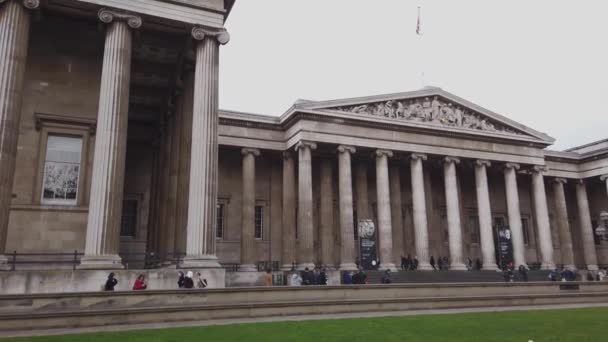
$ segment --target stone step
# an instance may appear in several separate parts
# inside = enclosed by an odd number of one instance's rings
[[[503,273],[494,271],[453,271],[445,270],[443,271],[405,271],[391,272],[391,278],[393,283],[444,283],[475,282],[504,282]],[[548,277],[549,271],[528,271],[528,281],[548,281]],[[385,272],[379,271],[366,271],[369,283],[374,284],[380,283]],[[515,279],[519,280],[517,272],[514,272]]]

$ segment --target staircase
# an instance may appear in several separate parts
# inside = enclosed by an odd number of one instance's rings
[[[452,283],[469,282],[473,283],[496,282],[504,282],[503,273],[494,271],[453,271],[445,270],[443,271],[405,271],[391,272],[391,278],[393,283]],[[548,277],[549,271],[528,271],[528,281],[548,281]],[[366,271],[369,284],[380,284],[384,273],[383,271]],[[518,281],[518,275],[516,270],[514,273],[514,281]]]

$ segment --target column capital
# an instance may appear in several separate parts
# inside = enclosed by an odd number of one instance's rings
[[[141,16],[140,16],[127,12],[110,8],[101,8],[98,13],[98,17],[101,22],[108,24],[114,21],[125,21],[128,25],[130,27],[134,29],[140,28],[143,22]]]
[[[489,160],[479,159],[475,161],[475,165],[478,166],[490,167],[491,166],[491,162]]]
[[[428,158],[429,157],[425,154],[419,153],[412,153],[410,157],[413,160],[417,160],[426,161]]]
[[[313,142],[307,141],[299,141],[296,145],[295,147],[296,151],[303,148],[309,148],[310,150],[314,150],[317,148],[317,144]]]
[[[282,152],[282,156],[284,160],[292,159],[293,157],[293,155],[291,151],[287,150]]]
[[[255,157],[259,156],[260,154],[260,150],[255,148],[248,148],[246,147],[241,149],[241,154],[244,156],[250,154],[251,154]]]
[[[554,183],[558,183],[565,184],[567,183],[567,179],[563,178],[554,178],[553,181]]]
[[[455,163],[453,164],[458,165],[460,163],[460,159],[455,157],[447,156],[443,158],[443,162],[446,164]]]
[[[604,174],[606,175],[601,175],[600,178],[601,181],[606,181],[608,178],[608,174]]]
[[[230,35],[226,29],[217,30],[205,28],[200,26],[196,26],[192,28],[191,35],[196,40],[201,41],[208,37],[210,38],[214,38],[222,45],[226,45],[230,40]]]
[[[17,1],[21,1],[22,5],[26,8],[31,10],[38,9],[40,5],[40,0],[14,0]],[[0,0],[0,5],[9,1],[12,1],[10,0]]]
[[[516,171],[520,169],[520,164],[514,163],[506,163],[505,165],[505,169],[514,169]]]
[[[533,165],[532,168],[532,172],[537,173],[543,173],[547,171],[547,167],[543,165]]]
[[[356,148],[352,146],[346,145],[340,145],[337,147],[337,151],[340,153],[348,153],[352,154],[356,153]]]
[[[385,156],[389,158],[393,157],[393,152],[389,150],[381,149],[379,149],[375,151],[375,153],[376,157],[380,157]]]
[[[581,185],[585,185],[586,183],[584,179],[578,179],[574,182],[577,184]]]

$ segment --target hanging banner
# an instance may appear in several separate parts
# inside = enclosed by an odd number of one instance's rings
[[[512,234],[509,225],[497,225],[495,229],[496,229],[498,257],[499,257],[499,266],[503,269],[511,263],[513,262]]]
[[[358,226],[360,249],[360,265],[363,269],[368,270],[373,270],[378,268],[378,262],[376,252],[375,226],[372,220],[366,219],[362,219],[358,221]]]

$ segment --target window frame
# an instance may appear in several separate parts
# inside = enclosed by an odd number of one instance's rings
[[[265,218],[265,205],[263,204],[256,204],[254,207],[254,239],[257,240],[264,240],[264,238],[266,234],[264,234]],[[259,231],[261,236],[257,237],[258,227],[258,222],[257,224],[258,218],[257,216],[258,212],[258,208],[261,208],[260,227]]]
[[[216,240],[225,240],[226,236],[225,228],[226,226],[225,222],[226,214],[227,202],[220,200],[218,200],[216,206],[216,215],[215,232],[215,236]],[[221,220],[222,224],[221,231],[221,235],[222,236],[218,235],[218,229],[219,227],[218,222],[219,218],[218,211],[221,206],[222,210],[221,213],[222,215]]]
[[[83,141],[83,137],[79,135],[74,135],[50,133],[46,135],[45,150],[41,151],[43,155],[42,175],[39,202],[44,205],[59,206],[77,206],[81,189],[80,189],[82,174],[82,150],[84,146]],[[73,200],[63,199],[47,199],[44,197],[45,193],[45,179],[47,174],[46,170],[48,154],[48,143],[51,137],[67,138],[72,139],[78,139],[80,143],[80,158],[78,162],[78,178],[76,186],[76,195]]]
[[[131,195],[125,194],[123,198],[123,204],[121,214],[121,218],[120,235],[121,239],[133,239],[133,240],[137,239],[139,235],[138,232],[138,228],[140,223],[140,219],[139,214],[141,209],[140,206],[141,201],[139,196],[135,195]],[[133,229],[133,235],[123,235],[122,224],[123,222],[125,206],[124,205],[126,201],[130,201],[135,202],[136,207],[135,210],[135,221]]]

